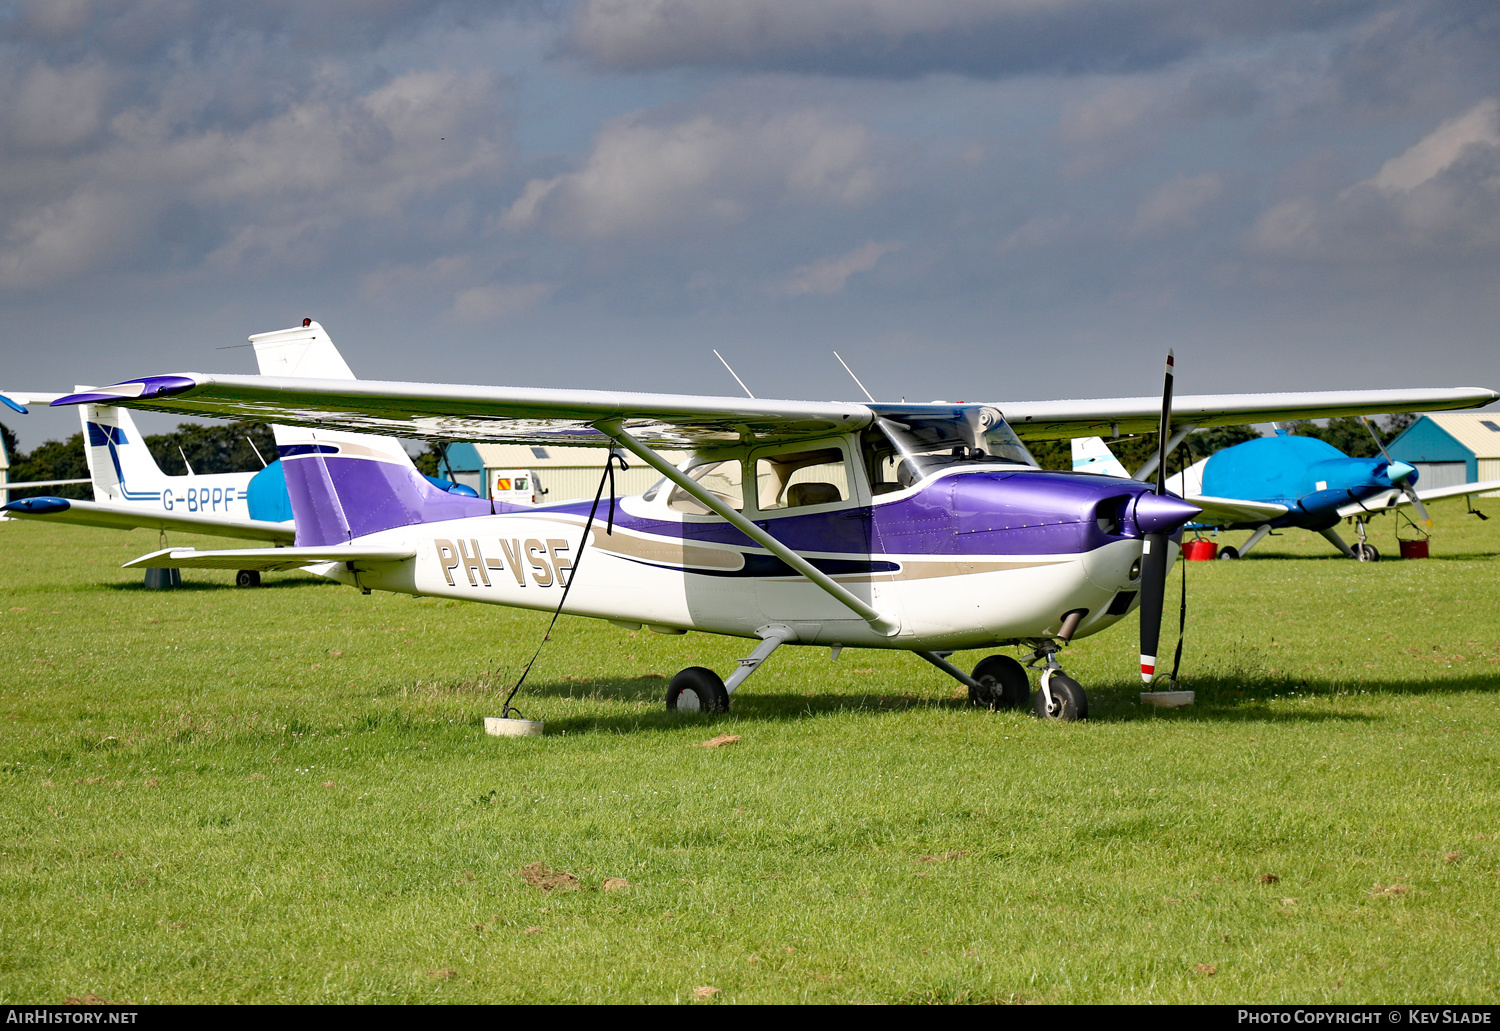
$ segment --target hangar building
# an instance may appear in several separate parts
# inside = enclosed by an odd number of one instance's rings
[[[1422,415],[1386,447],[1392,458],[1412,464],[1418,469],[1418,489],[1457,485],[1491,479],[1500,479],[1500,413],[1479,412],[1435,413]]]

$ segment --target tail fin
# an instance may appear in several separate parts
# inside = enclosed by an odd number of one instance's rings
[[[424,478],[396,438],[341,431],[276,425],[274,430],[295,522],[297,546],[321,546],[343,543],[363,535],[406,525],[485,514],[495,510],[491,503],[466,494],[451,493]],[[250,337],[262,375],[352,380],[356,378],[320,324],[312,322],[304,326]]]
[[[1073,471],[1129,479],[1129,474],[1113,453],[1099,436],[1083,438],[1073,438],[1071,443]]]
[[[168,479],[152,456],[127,409],[89,404],[79,408],[86,446],[85,451],[93,484],[95,501],[101,503],[148,503],[159,506]]]

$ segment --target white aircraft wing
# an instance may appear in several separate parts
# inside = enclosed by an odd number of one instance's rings
[[[879,405],[585,390],[503,387],[364,380],[184,374],[143,378],[64,397],[54,404],[100,403],[175,413],[258,419],[283,424],[338,427],[361,432],[434,439],[483,440],[602,446],[611,442],[591,425],[606,419],[620,419],[628,431],[649,444],[665,447],[802,440],[860,429],[880,413],[950,412],[955,405]],[[1416,389],[1184,396],[1173,402],[1176,425],[1228,425],[1261,421],[1476,407],[1500,399],[1500,394],[1484,388]],[[1159,397],[1057,401],[985,402],[999,408],[1023,439],[1054,439],[1156,430],[1160,412]]]
[[[1392,489],[1362,501],[1350,503],[1340,508],[1337,513],[1342,519],[1364,513],[1373,513],[1387,510],[1410,504],[1410,500],[1402,491]],[[1500,480],[1489,480],[1417,491],[1418,499],[1424,502],[1500,490]]]
[[[267,571],[290,570],[313,564],[328,562],[350,563],[360,569],[375,565],[406,561],[415,557],[417,549],[410,547],[389,547],[354,545],[323,547],[294,547],[255,549],[236,549],[199,552],[194,548],[163,549],[140,557],[124,564],[121,568],[207,568]]]
[[[618,418],[635,437],[657,446],[670,447],[811,439],[861,429],[875,418],[864,404],[562,389],[497,387],[363,380],[186,374],[146,378],[61,398],[59,405],[92,402],[176,413],[263,419],[272,422],[400,436],[471,441],[499,441],[577,446],[609,446],[613,442],[592,427],[601,420]]]
[[[3,507],[4,515],[15,518],[121,529],[145,528],[290,543],[295,539],[292,523],[205,516],[150,509],[137,506],[118,505],[52,497],[33,497],[11,502]]]
[[[1202,514],[1193,518],[1194,523],[1224,525],[1245,522],[1265,522],[1285,514],[1289,511],[1287,506],[1274,503],[1206,496],[1185,496],[1184,500],[1203,509]]]
[[[1370,414],[1450,410],[1479,407],[1500,399],[1500,393],[1485,388],[1464,387],[1201,395],[1178,395],[1173,399],[1173,427],[1192,425],[1201,427]],[[997,405],[1018,434],[1026,439],[1059,439],[1084,436],[1116,436],[1124,433],[1155,432],[1158,428],[1161,405],[1160,396],[1129,398],[1003,402]]]

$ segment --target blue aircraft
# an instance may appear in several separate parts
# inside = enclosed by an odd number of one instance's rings
[[[1354,458],[1318,438],[1291,435],[1279,428],[1275,434],[1226,448],[1167,479],[1168,490],[1204,510],[1187,529],[1252,530],[1252,534],[1242,546],[1221,548],[1220,558],[1242,558],[1274,529],[1299,528],[1318,532],[1346,556],[1362,561],[1379,561],[1379,551],[1366,542],[1366,524],[1373,515],[1405,505],[1412,505],[1421,520],[1432,525],[1423,502],[1500,489],[1500,479],[1418,491],[1418,472],[1412,465],[1391,459],[1379,442],[1381,458]],[[1088,439],[1074,442],[1075,469],[1119,474],[1101,454],[1102,442]],[[1359,541],[1351,547],[1334,528],[1346,517],[1354,519]]]

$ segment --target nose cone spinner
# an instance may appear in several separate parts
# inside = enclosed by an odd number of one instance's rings
[[[1183,526],[1203,510],[1199,507],[1174,496],[1146,493],[1138,498],[1135,509],[1135,520],[1142,533],[1172,533]]]
[[[1400,461],[1389,461],[1386,472],[1388,478],[1393,485],[1404,485],[1417,471],[1413,465]]]

